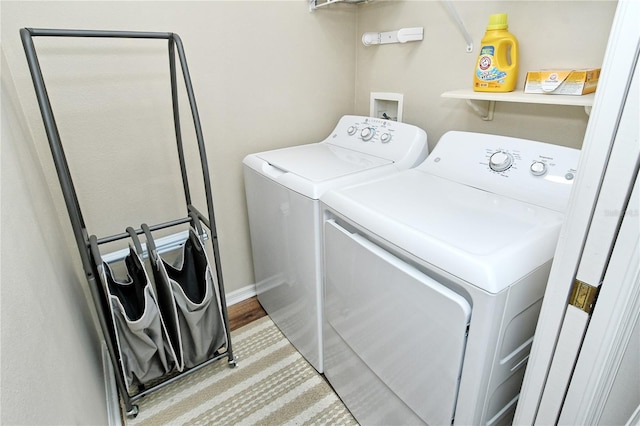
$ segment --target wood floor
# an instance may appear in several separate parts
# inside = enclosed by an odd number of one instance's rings
[[[230,330],[232,331],[260,318],[266,316],[267,314],[258,301],[256,296],[243,301],[228,307],[229,325]],[[321,376],[325,382],[331,386],[323,373]]]
[[[229,325],[230,330],[232,331],[260,318],[267,315],[257,299],[257,297],[253,297],[228,307]]]

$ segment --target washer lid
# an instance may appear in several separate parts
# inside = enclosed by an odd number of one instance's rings
[[[254,154],[271,165],[285,172],[292,173],[302,178],[315,182],[321,182],[389,164],[393,164],[393,161],[384,159],[378,157],[325,143],[313,143]]]
[[[415,169],[411,169],[385,178],[328,192],[320,199],[339,214],[402,249],[433,265],[491,293],[497,293],[551,259],[553,256],[563,217],[561,213],[450,181]]]

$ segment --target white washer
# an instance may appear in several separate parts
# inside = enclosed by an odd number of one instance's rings
[[[466,132],[447,132],[421,166],[387,177],[326,192],[321,198],[324,209],[325,325],[325,375],[358,421],[364,424],[498,425],[510,423],[515,409],[552,260],[579,157],[578,150],[526,140]]]
[[[254,268],[258,299],[271,318],[298,350],[319,372],[323,372],[322,327],[322,230],[319,196],[328,189],[372,179],[412,167],[424,161],[428,152],[426,133],[421,129],[411,125],[372,118],[356,116],[344,116],[339,121],[334,131],[322,142],[253,154],[244,159],[245,186],[248,208]]]

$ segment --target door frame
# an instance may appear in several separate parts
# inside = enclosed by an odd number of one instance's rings
[[[607,168],[635,64],[640,35],[637,19],[640,13],[640,6],[636,0],[621,0],[618,5],[605,54],[599,83],[595,98],[594,105],[585,135],[576,181],[570,199],[565,222],[561,232],[538,324],[529,362],[525,376],[513,424],[530,425],[547,421],[556,422],[563,404],[570,374],[565,377],[550,376],[552,362],[564,359],[575,362],[581,346],[575,342],[572,349],[557,351],[561,328],[566,315],[574,315],[573,310],[567,307],[591,223],[594,217],[596,202]],[[543,395],[546,401],[541,410]],[[628,187],[619,190],[629,191]]]

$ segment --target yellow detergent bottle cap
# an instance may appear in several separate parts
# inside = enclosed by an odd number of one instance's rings
[[[506,14],[494,14],[489,16],[489,23],[486,30],[504,30],[508,29],[508,25],[507,21],[508,15]]]

